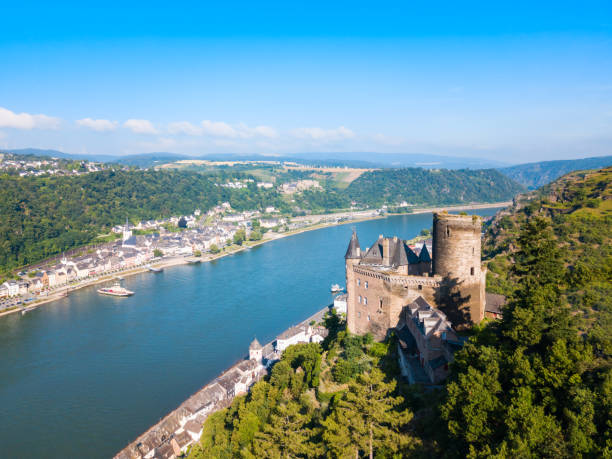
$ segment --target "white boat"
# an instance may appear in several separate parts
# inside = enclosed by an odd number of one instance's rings
[[[150,265],[147,266],[147,267],[150,272],[159,273],[163,271],[163,268],[159,268],[153,267]]]
[[[98,293],[106,295],[122,297],[132,296],[135,292],[128,290],[121,286],[119,281],[116,281],[112,287],[108,287],[102,288],[97,290]]]
[[[345,289],[338,284],[332,284],[331,289],[331,293],[338,293],[343,291]]]

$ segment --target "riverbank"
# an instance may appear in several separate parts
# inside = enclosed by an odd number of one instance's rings
[[[169,413],[115,455],[113,459],[132,459],[142,457],[155,457],[164,458],[177,457],[187,452],[192,445],[198,442],[201,436],[203,424],[210,415],[231,405],[235,397],[246,394],[255,383],[267,376],[270,366],[279,358],[274,349],[274,340],[263,346],[262,355],[267,364],[258,363],[254,360],[243,359],[224,371],[217,377],[197,391],[175,409]],[[329,305],[279,335],[281,336],[292,328],[309,326],[312,322],[321,323],[325,315],[333,305]]]
[[[337,226],[378,219],[383,219],[389,216],[419,214],[444,211],[465,211],[489,208],[499,208],[511,205],[511,200],[506,202],[473,204],[464,205],[427,207],[410,209],[408,212],[379,215],[377,211],[342,212],[329,214],[321,214],[302,217],[297,217],[298,221],[311,220],[318,220],[318,223],[291,231],[280,233],[266,233],[265,238],[259,241],[246,241],[240,246],[232,246],[216,255],[208,254],[199,257],[176,257],[164,258],[149,265],[163,269],[195,262],[209,262],[253,248],[268,242],[303,233],[333,226]],[[35,300],[22,307],[17,307],[0,313],[0,317],[21,312],[24,308],[29,311],[62,298],[74,291],[102,283],[109,282],[118,276],[125,277],[143,273],[148,271],[148,267],[143,265],[136,267],[111,273],[92,279],[87,279],[73,285],[61,288],[45,296],[39,297]],[[337,219],[344,219],[348,220],[333,222],[322,222],[322,220]]]

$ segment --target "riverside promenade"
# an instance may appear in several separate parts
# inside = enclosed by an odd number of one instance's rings
[[[211,414],[230,406],[235,397],[247,393],[251,386],[265,377],[268,373],[270,367],[279,359],[281,354],[275,350],[276,339],[263,346],[263,356],[265,365],[253,360],[241,360],[225,371],[219,376],[192,395],[176,409],[167,415],[115,455],[115,459],[161,458],[165,459],[177,457],[184,453],[200,439],[203,423]],[[319,311],[298,324],[291,327],[278,336],[286,336],[294,330],[307,329],[313,322],[320,325],[326,312],[330,311],[332,304]]]

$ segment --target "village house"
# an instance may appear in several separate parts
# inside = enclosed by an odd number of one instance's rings
[[[433,384],[440,384],[448,375],[449,369],[448,364],[453,361],[454,352],[462,347],[463,341],[457,335],[443,312],[432,307],[423,297],[419,297],[404,308],[400,322],[396,328],[399,340],[400,367],[404,376],[412,383],[417,382]],[[426,381],[422,380],[422,370],[426,376]]]

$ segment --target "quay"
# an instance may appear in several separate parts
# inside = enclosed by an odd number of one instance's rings
[[[172,459],[183,454],[200,439],[203,423],[211,414],[230,406],[235,397],[247,393],[251,386],[265,377],[269,369],[280,357],[285,348],[290,345],[302,342],[320,342],[326,333],[325,329],[315,325],[321,323],[325,314],[332,308],[331,304],[298,324],[287,329],[274,340],[263,346],[260,359],[251,358],[239,361],[191,396],[177,408],[163,418],[114,456],[115,459],[151,459],[155,458]],[[315,329],[310,325],[314,323]]]

